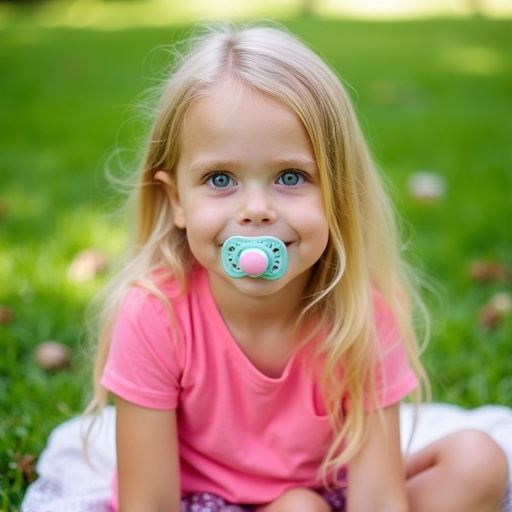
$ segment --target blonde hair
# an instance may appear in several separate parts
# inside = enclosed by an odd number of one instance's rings
[[[149,279],[151,272],[165,264],[185,288],[187,272],[193,262],[184,231],[174,227],[169,202],[163,187],[155,182],[154,173],[162,168],[173,178],[178,157],[180,128],[185,114],[192,103],[207,93],[211,86],[228,78],[233,78],[253,89],[267,93],[289,107],[302,121],[311,139],[318,165],[330,231],[328,245],[320,261],[316,264],[307,290],[301,322],[314,316],[317,325],[328,326],[329,331],[318,351],[325,363],[321,380],[327,409],[334,431],[334,439],[325,457],[320,473],[322,477],[337,471],[358,451],[364,439],[365,431],[363,402],[365,391],[374,389],[375,345],[376,338],[372,294],[377,289],[394,313],[413,369],[423,384],[427,382],[419,357],[414,311],[426,312],[416,290],[415,278],[400,253],[399,236],[394,210],[377,169],[371,157],[348,95],[338,77],[317,54],[284,30],[266,26],[251,26],[238,30],[230,26],[224,25],[191,40],[191,47],[178,62],[162,89],[135,194],[136,222],[127,260],[107,290],[98,340],[94,379],[94,396],[88,410],[99,410],[107,403],[107,392],[99,382],[108,354],[110,339],[118,307],[127,289],[134,284],[142,284],[158,295],[157,287]],[[342,397],[350,403],[349,411],[344,408]],[[339,370],[342,363],[344,378],[339,380]]]

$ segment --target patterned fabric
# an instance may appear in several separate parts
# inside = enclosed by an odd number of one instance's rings
[[[331,512],[345,512],[346,508],[346,488],[340,488],[342,489],[330,490],[322,490],[318,493],[328,502],[331,507]]]
[[[181,512],[244,512],[252,510],[252,507],[244,507],[232,504],[213,494],[204,492],[205,493],[196,493],[188,495],[182,498]]]
[[[182,499],[181,512],[249,512],[255,509],[251,506],[245,506],[232,504],[213,494],[204,492],[206,493],[196,493],[187,495]],[[318,493],[329,503],[332,512],[345,512],[346,494],[346,489],[340,489],[336,490],[319,490]]]

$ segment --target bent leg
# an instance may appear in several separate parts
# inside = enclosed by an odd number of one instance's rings
[[[434,443],[406,459],[406,484],[411,512],[498,512],[506,491],[508,480],[508,463],[503,451],[488,434],[475,430],[465,430],[450,435]]]
[[[260,507],[256,507],[256,512],[330,512],[330,507],[326,500],[322,498],[319,494],[312,490],[305,488],[293,488],[284,492],[281,496],[271,503]]]

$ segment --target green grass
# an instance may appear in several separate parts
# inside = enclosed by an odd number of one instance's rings
[[[0,70],[2,78],[0,140],[0,303],[14,310],[14,319],[0,328],[0,510],[17,510],[27,482],[17,462],[22,455],[40,453],[52,428],[82,409],[89,385],[80,354],[84,339],[84,310],[104,278],[80,286],[67,281],[66,270],[74,255],[83,248],[98,247],[113,258],[121,252],[124,236],[122,220],[110,215],[120,198],[107,185],[104,172],[110,154],[117,147],[128,149],[123,158],[128,163],[138,146],[141,126],[131,107],[165,59],[164,52],[151,49],[171,43],[183,34],[183,26],[153,29],[135,28],[112,32],[65,28],[44,28],[32,22],[30,9],[0,30]],[[437,327],[424,359],[432,378],[435,399],[472,407],[487,403],[512,404],[512,379],[510,372],[512,321],[510,314],[495,331],[480,327],[477,312],[496,291],[510,291],[510,283],[475,283],[468,274],[468,265],[475,260],[494,260],[512,267],[511,193],[512,189],[511,121],[512,98],[510,21],[474,18],[462,20],[437,20],[382,24],[321,19],[290,19],[283,22],[309,42],[336,68],[353,89],[353,97],[375,155],[393,184],[399,207],[410,227],[412,245],[426,272],[438,282],[444,301],[442,308],[432,301]],[[406,193],[409,174],[421,168],[437,172],[447,181],[447,193],[440,202],[430,205],[416,204]],[[75,370],[47,374],[34,363],[32,352],[37,343],[55,338],[73,349]]]

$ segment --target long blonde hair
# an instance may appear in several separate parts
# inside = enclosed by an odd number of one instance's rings
[[[207,93],[211,86],[229,77],[274,97],[298,115],[310,136],[319,169],[330,233],[328,245],[321,259],[315,266],[306,294],[302,321],[312,317],[330,329],[318,351],[325,363],[322,380],[325,402],[334,431],[334,437],[320,472],[321,477],[338,470],[359,450],[365,435],[363,394],[374,387],[375,328],[372,293],[376,290],[382,295],[394,314],[413,369],[422,383],[428,383],[420,361],[414,311],[426,313],[417,291],[414,275],[402,257],[395,213],[378,171],[372,159],[349,98],[340,80],[318,55],[284,29],[254,25],[238,30],[229,25],[222,25],[190,40],[190,48],[182,55],[162,87],[137,186],[132,198],[136,205],[135,226],[126,260],[106,291],[97,342],[94,376],[94,395],[87,411],[100,410],[107,402],[108,393],[99,383],[108,354],[111,334],[120,302],[130,285],[142,284],[158,295],[158,291],[149,278],[152,272],[163,265],[186,287],[187,272],[193,262],[184,231],[174,226],[169,202],[163,187],[155,183],[155,170],[164,170],[173,178],[179,150],[178,141],[183,118],[192,103]],[[344,410],[342,398],[350,401],[350,411]],[[338,371],[342,362],[345,379],[339,379]]]

